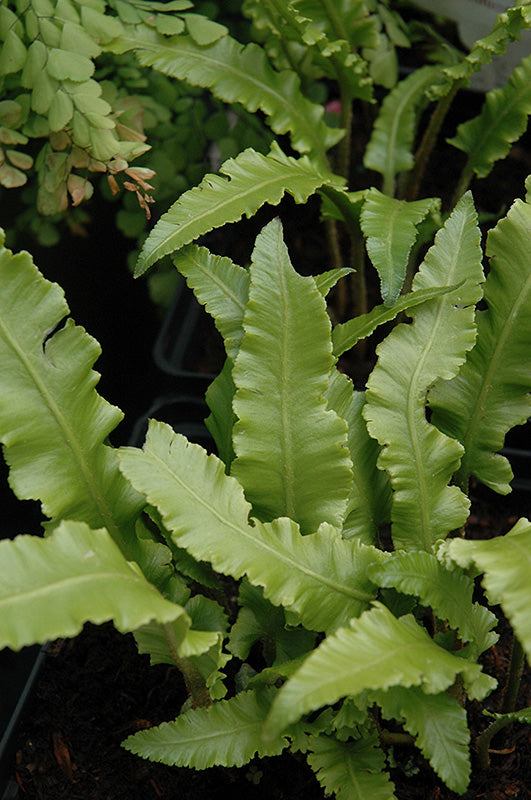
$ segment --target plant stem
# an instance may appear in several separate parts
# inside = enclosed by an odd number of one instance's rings
[[[408,746],[412,746],[415,741],[414,737],[406,733],[400,733],[381,730],[379,734],[380,740],[382,744]]]
[[[193,708],[210,705],[213,702],[203,677],[189,658],[182,658],[178,653],[176,638],[171,624],[163,624],[165,638],[167,642],[174,662],[183,676],[188,694],[191,700]]]
[[[468,160],[462,172],[454,193],[451,204],[451,208],[455,207],[461,198],[468,189],[474,175],[474,171]]]
[[[490,764],[489,747],[492,739],[496,734],[510,723],[507,719],[500,718],[492,722],[487,729],[480,734],[476,741],[476,755],[479,767],[483,770],[487,770]]]
[[[515,710],[517,698],[525,661],[524,651],[520,642],[517,637],[513,634],[513,638],[509,669],[502,702],[502,713],[509,713]]]
[[[347,32],[336,6],[336,0],[319,0],[325,12],[329,19],[335,34],[337,36],[348,41],[348,37]]]
[[[428,125],[425,131],[418,149],[415,155],[415,165],[409,176],[405,192],[405,198],[409,201],[414,201],[418,196],[425,171],[429,159],[437,140],[438,135],[455,96],[464,82],[460,81],[455,83],[449,93],[438,102],[432,114]]]

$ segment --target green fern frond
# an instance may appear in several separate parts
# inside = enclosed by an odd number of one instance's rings
[[[137,33],[131,30],[113,41],[113,52],[134,51],[140,65],[151,67],[165,74],[210,90],[215,97],[227,103],[239,103],[252,113],[259,109],[267,116],[270,127],[277,134],[290,133],[293,148],[300,153],[313,152],[322,164],[326,163],[325,152],[342,138],[343,131],[331,129],[323,122],[324,108],[306,99],[302,93],[298,76],[290,70],[277,71],[271,66],[263,49],[254,42],[244,46],[228,35],[207,46],[198,45],[191,37],[183,35],[169,39],[161,37],[150,37],[144,29]]]
[[[531,571],[531,522],[522,518],[506,535],[484,541],[478,541],[455,539],[442,545],[441,555],[448,557],[464,568],[472,564],[484,573],[482,581],[492,605],[500,604],[522,645],[531,664],[531,622],[529,611],[531,600],[531,585],[529,578]]]
[[[236,455],[231,472],[241,483],[257,517],[264,521],[286,516],[297,522],[303,533],[314,533],[323,521],[341,529],[345,512],[347,496],[352,481],[350,460],[346,448],[347,427],[345,421],[328,408],[324,397],[334,362],[331,350],[330,325],[325,303],[312,278],[298,275],[291,264],[279,220],[272,220],[257,237],[251,260],[249,300],[243,322],[244,334],[232,373],[236,390],[233,407],[238,420],[233,430],[233,444]]]
[[[264,735],[274,737],[302,716],[324,705],[330,705],[347,696],[355,696],[368,689],[387,689],[393,686],[417,686],[429,695],[445,691],[460,673],[472,696],[480,698],[493,688],[478,680],[481,674],[481,667],[439,647],[409,614],[397,620],[381,603],[375,603],[373,608],[365,612],[357,619],[352,619],[348,628],[342,628],[324,640],[280,690],[274,701],[264,728]]]
[[[383,304],[376,306],[369,312],[335,326],[332,333],[333,349],[334,355],[338,357],[351,348],[360,340],[369,336],[381,325],[394,320],[401,312],[406,312],[428,301],[453,291],[461,286],[463,283],[446,286],[415,290],[397,299],[393,306],[389,307]]]
[[[490,259],[490,269],[485,286],[486,310],[477,311],[477,342],[457,376],[451,381],[438,383],[430,392],[429,402],[433,411],[432,422],[443,432],[459,440],[464,447],[464,455],[456,477],[460,485],[465,486],[471,474],[502,495],[511,491],[512,470],[507,459],[497,452],[502,448],[506,434],[513,426],[524,424],[531,413],[531,383],[528,367],[531,342],[531,271],[529,265],[529,254],[531,247],[531,204],[517,199],[507,214],[489,234],[486,251]]]
[[[173,623],[177,645],[183,640],[190,626],[190,619],[183,608],[165,599],[144,577],[136,565],[126,560],[105,529],[91,531],[85,523],[65,521],[48,537],[22,536],[0,542],[0,649],[7,646],[15,650],[30,644],[41,643],[61,637],[75,637],[87,621],[98,624],[111,620],[121,632],[133,631],[152,620],[168,624]]]
[[[435,771],[451,791],[463,794],[466,790],[469,782],[471,769],[469,751],[470,739],[466,711],[455,698],[446,693],[427,694],[417,687],[394,687],[385,692],[371,693],[371,697],[379,705],[385,718],[403,721],[404,728],[416,738],[416,744]]]
[[[387,95],[383,102],[364,156],[364,166],[381,174],[384,178],[383,191],[386,195],[393,195],[396,175],[413,168],[414,158],[412,152],[416,128],[416,121],[419,108],[427,91],[440,80],[441,71],[438,67],[427,66],[419,69],[403,80]]]
[[[490,633],[497,623],[497,619],[494,614],[472,603],[473,581],[460,570],[447,570],[433,554],[421,552],[394,555],[381,565],[375,565],[370,571],[371,577],[383,587],[393,587],[404,594],[412,594],[418,597],[422,605],[432,608],[437,617],[442,620],[447,620],[451,628],[459,631],[460,638],[465,642],[472,642],[475,657],[493,645],[497,640],[497,634]],[[488,616],[489,622],[485,630],[485,612]]]
[[[475,341],[474,306],[481,296],[482,271],[479,229],[471,196],[466,194],[438,234],[413,282],[413,291],[465,282],[460,288],[416,308],[410,314],[414,320],[412,325],[399,324],[377,349],[378,361],[367,383],[367,400],[363,411],[370,433],[384,447],[378,465],[387,470],[394,490],[392,513],[394,548],[430,550],[435,541],[463,525],[468,515],[468,500],[458,487],[448,485],[459,465],[463,449],[459,443],[445,436],[427,420],[425,411],[427,392],[436,379],[455,375]]]
[[[122,469],[138,490],[145,494],[150,504],[158,508],[177,545],[185,548],[198,560],[209,560],[217,571],[239,578],[245,574],[254,585],[263,586],[265,595],[274,605],[283,605],[300,615],[301,622],[310,630],[334,629],[366,609],[375,595],[375,587],[367,577],[368,565],[381,558],[379,550],[343,540],[330,526],[323,525],[316,534],[302,536],[296,524],[285,518],[271,523],[247,522],[252,507],[245,499],[241,487],[235,479],[224,474],[224,465],[214,456],[208,456],[202,448],[189,442],[163,423],[151,422],[144,449],[122,448],[119,452]]]
[[[286,739],[280,734],[266,743],[261,739],[261,731],[275,692],[274,688],[243,692],[230,699],[216,702],[206,708],[198,708],[187,711],[172,722],[166,722],[156,727],[136,733],[124,741],[123,747],[136,755],[172,766],[190,767],[203,770],[216,765],[238,767],[248,762],[257,754],[261,757],[279,755],[287,745]]]
[[[376,467],[380,449],[378,443],[369,436],[362,411],[365,400],[365,393],[356,391],[348,378],[337,371],[333,370],[326,395],[329,407],[347,422],[348,432],[347,440],[352,464],[352,485],[348,498],[342,534],[345,539],[357,538],[366,544],[376,544],[379,526],[390,522],[391,488],[387,474]]]
[[[306,157],[296,159],[286,156],[274,142],[270,152],[266,157],[249,148],[233,159],[227,160],[220,168],[220,175],[206,175],[198,186],[184,193],[160,219],[146,241],[138,260],[135,272],[137,277],[163,256],[174,252],[212,229],[238,220],[244,215],[250,217],[265,203],[277,205],[285,193],[289,193],[299,203],[303,203],[323,184],[341,186],[341,179],[326,170],[316,166]]]
[[[393,306],[397,300],[404,283],[410,252],[417,237],[417,227],[431,211],[438,210],[439,202],[434,199],[424,199],[410,203],[386,196],[373,187],[368,191],[362,210],[360,219],[361,229],[367,238],[366,245],[368,254],[380,278],[382,298],[385,306]]]
[[[119,471],[116,452],[103,443],[122,418],[122,413],[103,399],[94,389],[100,377],[91,367],[101,352],[98,343],[70,319],[61,327],[69,311],[60,287],[44,279],[26,251],[15,255],[3,246],[3,232],[0,241],[0,389],[0,438],[4,444],[5,457],[10,469],[10,485],[19,498],[40,500],[45,514],[52,519],[72,519],[82,521],[94,528],[105,527],[125,552],[130,546],[127,530],[134,540],[134,522],[143,500],[131,488]]]
[[[529,114],[531,114],[531,56],[527,56],[513,73],[510,79],[502,88],[493,90],[488,93],[481,112],[478,116],[462,124],[458,127],[456,136],[447,141],[467,154],[467,163],[465,169],[473,170],[479,178],[483,178],[489,174],[495,162],[506,157],[512,144],[520,138],[527,128]]]
[[[394,787],[385,771],[385,756],[379,746],[377,732],[356,741],[343,742],[328,736],[310,737],[309,751],[307,761],[314,771],[319,782],[328,796],[335,792],[335,796],[345,800],[395,800]]]

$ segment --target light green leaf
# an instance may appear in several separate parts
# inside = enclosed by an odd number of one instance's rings
[[[478,541],[455,539],[444,544],[443,552],[459,565],[466,568],[472,563],[484,573],[482,581],[491,603],[501,605],[505,614],[511,623],[531,664],[531,619],[529,612],[531,601],[531,583],[529,579],[531,572],[531,522],[522,518],[506,535],[483,541]]]
[[[302,277],[293,270],[282,235],[282,228],[279,220],[272,220],[258,236],[251,259],[249,300],[243,322],[244,334],[232,373],[236,391],[232,407],[238,419],[233,431],[233,444],[236,456],[231,471],[242,485],[255,513],[263,522],[286,516],[297,522],[303,533],[314,533],[323,521],[341,529],[352,478],[350,459],[346,447],[347,425],[335,412],[328,410],[325,397],[333,362],[330,339],[330,324],[325,302],[311,277]]]
[[[122,469],[134,486],[146,496],[150,504],[158,508],[177,545],[185,548],[198,560],[208,560],[218,572],[229,574],[238,579],[246,574],[252,584],[264,587],[264,594],[274,605],[283,605],[300,615],[301,622],[310,630],[334,629],[367,608],[376,592],[366,575],[369,564],[383,557],[378,550],[343,540],[330,526],[324,526],[314,535],[302,536],[296,524],[286,518],[267,524],[247,523],[251,508],[244,497],[242,488],[234,478],[225,475],[223,463],[164,424],[151,421],[143,451],[122,447],[120,454]]]
[[[318,290],[323,297],[326,297],[329,292],[337,283],[340,279],[349,275],[356,271],[351,268],[348,267],[344,268],[338,268],[327,271],[318,275],[314,275],[313,278],[316,284]]]
[[[81,6],[81,16],[82,28],[99,42],[106,45],[113,39],[122,33],[123,27],[119,19],[113,16],[104,14],[95,8],[84,2]]]
[[[141,731],[128,738],[123,745],[128,751],[154,761],[174,766],[192,767],[196,769],[206,769],[215,765],[230,766],[242,766],[257,754],[261,757],[281,754],[288,742],[280,735],[266,743],[261,740],[262,726],[269,710],[275,690],[260,690],[243,692],[228,700],[221,700],[206,708],[197,708],[186,712],[172,722],[167,722],[148,730]]]
[[[444,433],[459,440],[465,451],[457,477],[461,485],[465,485],[470,475],[475,475],[480,481],[501,494],[511,492],[512,469],[506,458],[496,452],[503,447],[505,435],[513,426],[524,424],[531,413],[531,380],[527,366],[531,341],[531,270],[528,262],[531,249],[531,205],[517,199],[508,213],[489,234],[486,251],[490,259],[490,269],[485,286],[486,309],[477,312],[477,342],[457,376],[451,381],[438,384],[430,391],[429,401],[433,412],[432,421]]]
[[[81,54],[63,50],[58,48],[50,48],[48,52],[48,59],[46,67],[49,75],[58,80],[68,79],[74,81],[86,81],[93,75],[95,67],[92,60]]]
[[[378,465],[387,470],[394,490],[392,514],[394,544],[396,549],[419,549],[430,550],[435,541],[463,525],[468,515],[469,501],[457,486],[447,486],[459,465],[463,449],[458,442],[445,436],[427,420],[425,411],[427,391],[438,378],[449,378],[455,375],[475,341],[474,306],[481,296],[482,269],[479,231],[471,195],[465,195],[438,234],[413,282],[414,291],[466,281],[460,288],[420,306],[410,313],[414,320],[412,325],[398,325],[377,349],[378,361],[367,383],[367,400],[363,411],[370,433],[384,447]]]
[[[120,631],[129,632],[154,619],[162,623],[171,623],[178,620],[176,630],[182,640],[191,624],[183,608],[166,600],[144,577],[136,565],[126,561],[105,530],[90,530],[84,523],[64,522],[47,539],[31,536],[21,536],[0,542],[0,647],[7,646],[17,650],[26,645],[44,642],[52,638],[77,636],[87,620],[99,624],[111,620]]]
[[[141,497],[134,492],[120,473],[115,450],[102,444],[122,418],[122,413],[99,396],[94,387],[100,377],[91,368],[100,351],[98,343],[70,320],[60,327],[69,310],[60,287],[45,280],[34,265],[28,253],[13,254],[1,246],[0,252],[0,437],[5,446],[4,454],[10,469],[10,485],[19,498],[40,500],[45,514],[52,519],[74,519],[86,522],[90,527],[105,527],[121,547],[127,547],[125,533],[134,522],[142,503]]]
[[[188,32],[195,43],[201,46],[205,46],[213,44],[228,33],[228,28],[225,26],[200,14],[186,13],[181,16],[185,21]]]
[[[370,576],[383,587],[393,587],[405,594],[412,594],[418,597],[422,605],[431,607],[438,618],[447,621],[452,629],[458,630],[462,642],[473,642],[473,652],[475,659],[498,640],[498,636],[491,632],[498,622],[495,615],[472,601],[474,585],[472,580],[458,569],[452,571],[445,568],[433,554],[419,552],[393,555],[387,561],[370,569]]]
[[[442,95],[447,93],[455,83],[467,80],[485,64],[489,64],[494,56],[501,55],[506,52],[507,46],[510,42],[520,37],[521,32],[531,26],[531,8],[528,3],[523,2],[516,7],[510,8],[506,12],[499,14],[491,31],[484,37],[476,41],[470,52],[461,63],[443,69],[442,73],[446,80],[437,87],[433,94]]]
[[[39,39],[35,39],[28,48],[27,55],[22,72],[21,79],[21,85],[26,88],[33,88],[39,76],[44,69],[47,60],[48,52],[46,47]]]
[[[509,724],[512,722],[518,722],[526,724],[531,724],[531,707],[530,707],[517,711],[503,714],[493,713],[484,710],[482,713],[497,720],[504,720]]]
[[[390,307],[383,305],[376,306],[369,312],[335,326],[332,333],[333,349],[334,355],[338,357],[351,348],[360,340],[369,336],[381,325],[393,320],[402,312],[406,312],[428,301],[455,290],[462,284],[451,286],[431,287],[414,291],[402,296]]]
[[[250,148],[224,163],[220,169],[221,175],[206,175],[200,185],[184,193],[158,222],[146,241],[139,257],[135,272],[137,276],[162,257],[177,250],[213,228],[238,220],[243,216],[251,217],[265,202],[276,206],[287,191],[298,203],[302,203],[325,182],[336,186],[341,179],[317,168],[305,156],[297,160],[287,156],[274,143],[267,157]]]
[[[48,119],[51,131],[62,131],[72,118],[74,111],[72,100],[68,94],[59,89],[55,94],[51,102],[48,112]]]
[[[335,792],[337,797],[348,800],[395,800],[394,787],[385,771],[385,756],[378,744],[378,736],[375,732],[356,741],[343,742],[328,736],[310,737],[310,751],[307,757],[308,762],[314,771],[319,782],[329,797]]]
[[[0,75],[7,75],[17,72],[23,68],[26,60],[27,52],[23,43],[12,27],[7,33],[0,49]]]
[[[531,112],[531,56],[527,56],[512,74],[510,79],[503,88],[497,89],[488,93],[481,113],[476,117],[460,125],[454,138],[447,141],[467,154],[467,167],[471,169],[481,178],[488,175],[496,161],[506,157],[512,144],[525,132]]]
[[[441,73],[438,67],[426,66],[416,70],[397,84],[386,97],[383,102],[364,156],[364,164],[366,168],[375,170],[384,176],[383,193],[393,195],[396,174],[412,169],[414,161],[412,150],[415,136],[418,110],[427,90],[439,81]]]
[[[417,226],[432,211],[438,209],[439,201],[432,199],[424,199],[409,203],[405,201],[389,197],[372,188],[367,194],[360,220],[362,230],[367,239],[366,245],[368,254],[380,278],[382,298],[385,306],[393,306],[401,292],[406,275],[409,255],[418,233]]]
[[[95,39],[87,34],[80,25],[71,20],[65,22],[62,28],[60,46],[61,50],[81,55],[90,58],[95,58],[101,54],[101,48]]]
[[[227,103],[239,102],[252,114],[259,109],[268,117],[268,124],[276,134],[290,133],[293,148],[299,152],[312,152],[320,158],[321,164],[325,163],[325,152],[342,138],[343,132],[328,127],[323,121],[324,108],[306,99],[302,93],[298,76],[290,70],[275,71],[269,63],[263,49],[254,43],[244,46],[228,35],[223,36],[211,45],[205,46],[198,45],[190,36],[178,36],[169,42],[161,37],[148,39],[143,30],[138,36],[130,32],[113,42],[114,52],[134,50],[140,65],[149,66],[163,73],[195,85],[210,89],[215,97]]]
[[[347,508],[342,531],[343,537],[348,539],[356,537],[365,544],[376,544],[379,526],[390,522],[391,490],[387,474],[377,468],[377,461],[380,450],[378,443],[369,436],[361,411],[365,401],[365,393],[354,391],[352,382],[334,369],[326,395],[329,407],[348,423],[348,444],[352,465],[353,481],[347,502]]]
[[[347,696],[355,696],[367,689],[387,689],[392,686],[417,686],[430,695],[441,692],[453,684],[457,674],[462,674],[466,683],[475,681],[481,673],[480,665],[469,662],[439,647],[417,623],[411,614],[397,619],[380,603],[375,603],[373,608],[365,612],[357,619],[352,619],[349,628],[340,628],[335,634],[328,636],[306,660],[293,677],[286,682],[276,697],[264,729],[264,736],[275,736],[302,716],[324,705],[330,705]]]
[[[452,697],[448,693],[434,694],[427,694],[417,687],[404,688],[396,686],[385,692],[378,692],[371,695],[382,709],[384,717],[389,719],[404,720],[404,728],[416,738],[416,744],[434,769],[451,791],[463,794],[468,786],[471,768],[469,751],[470,733],[468,728],[466,710]]]
[[[249,272],[234,264],[229,258],[213,255],[205,248],[191,245],[184,248],[173,257],[173,262],[178,271],[186,278],[187,283],[206,310],[214,319],[217,328],[223,337],[227,354],[233,361],[237,355],[241,338],[243,334],[242,323],[249,290]]]
[[[31,98],[31,109],[38,114],[47,114],[58,88],[58,82],[50,76],[46,70],[42,70],[39,74],[34,83]]]

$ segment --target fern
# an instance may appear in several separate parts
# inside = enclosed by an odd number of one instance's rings
[[[2,566],[0,578],[0,647],[8,646],[16,650],[31,643],[43,643],[50,639],[76,636],[88,620],[97,624],[111,620],[121,632],[133,631],[153,619],[162,624],[174,623],[177,647],[184,638],[190,626],[190,619],[182,607],[168,601],[145,579],[136,565],[127,562],[116,545],[105,530],[91,530],[82,522],[63,522],[50,537],[20,536],[13,540],[0,541],[0,559]]]
[[[437,201],[429,199],[408,203],[383,195],[374,188],[369,190],[361,213],[360,222],[362,230],[367,239],[367,252],[380,277],[382,298],[385,306],[393,306],[397,300],[404,284],[409,255],[417,236],[417,226],[432,211],[437,209]]]
[[[513,73],[508,83],[502,88],[488,92],[481,114],[458,127],[456,136],[447,141],[467,154],[467,169],[472,170],[478,177],[482,178],[489,174],[495,162],[507,156],[511,146],[526,130],[531,107],[531,56],[528,56]]]
[[[520,36],[521,32],[531,26],[531,10],[528,4],[524,3],[516,7],[510,8],[504,13],[499,14],[495,24],[488,35],[476,41],[470,52],[460,63],[444,68],[442,72],[445,79],[439,86],[432,90],[432,94],[444,95],[456,84],[466,81],[476,72],[480,70],[485,64],[489,64],[495,56],[502,55],[506,50],[509,43]]]
[[[238,420],[233,430],[233,441],[236,457],[231,470],[241,483],[256,515],[264,521],[286,516],[298,522],[302,533],[314,533],[323,521],[341,529],[351,480],[351,464],[345,449],[347,429],[345,422],[326,406],[325,393],[333,363],[330,341],[330,325],[325,303],[312,278],[299,277],[293,269],[284,243],[280,224],[274,220],[258,236],[251,260],[249,301],[243,322],[243,336],[232,374],[236,390],[233,407]],[[258,408],[255,399],[257,391],[263,399]],[[305,349],[309,358],[301,357]]]
[[[141,731],[125,740],[123,745],[128,751],[152,760],[174,766],[182,766],[205,769],[214,765],[241,766],[246,763],[256,754],[263,756],[277,755],[288,745],[284,736],[280,735],[265,743],[261,737],[262,726],[269,710],[274,690],[260,690],[243,692],[228,700],[221,700],[207,708],[195,709],[186,712],[173,722],[167,722],[148,730]]]
[[[413,325],[399,325],[378,348],[378,362],[369,379],[364,414],[370,432],[384,447],[378,464],[387,470],[395,493],[392,510],[393,538],[396,548],[430,550],[434,542],[465,523],[468,511],[468,501],[458,488],[448,484],[460,461],[462,449],[458,443],[443,435],[425,419],[426,394],[431,384],[439,377],[454,376],[475,340],[474,304],[481,296],[482,271],[478,229],[471,197],[467,196],[461,202],[438,234],[413,284],[414,290],[452,284],[462,279],[468,280],[461,288],[417,308],[410,314],[414,319]],[[455,331],[449,343],[446,333],[448,329]]]
[[[69,310],[61,289],[43,278],[27,253],[13,254],[3,246],[3,233],[0,244],[0,356],[3,366],[0,378],[0,437],[4,443],[6,460],[10,468],[10,483],[17,496],[23,499],[41,500],[44,513],[53,520],[70,519],[86,522],[91,527],[105,527],[124,551],[131,553],[134,539],[134,522],[143,502],[120,474],[115,451],[103,443],[122,418],[121,412],[101,398],[94,388],[100,376],[91,368],[100,351],[99,345],[70,319],[60,327]]]
[[[434,769],[451,791],[463,794],[468,786],[471,768],[469,752],[470,734],[468,729],[466,712],[456,699],[445,693],[427,694],[415,687],[406,689],[402,687],[394,687],[385,692],[374,692],[371,696],[381,708],[384,717],[389,719],[404,720],[404,728],[415,737],[415,743]]]
[[[457,289],[462,283],[446,287],[431,287],[424,289],[417,289],[401,297],[390,307],[383,304],[376,306],[369,312],[353,318],[344,323],[339,324],[335,326],[332,333],[333,349],[334,355],[338,357],[357,344],[357,342],[369,336],[380,326],[395,319],[400,313],[405,312],[427,302]]]
[[[267,157],[248,149],[234,159],[229,159],[220,169],[221,175],[207,175],[199,186],[183,194],[180,198],[159,221],[149,236],[140,254],[135,273],[138,276],[159,259],[189,243],[199,236],[224,223],[238,221],[243,215],[252,216],[263,203],[278,204],[286,191],[302,204],[318,188],[324,184],[338,185],[339,179],[328,172],[312,165],[305,156],[298,160],[284,155],[275,143]]]
[[[364,166],[381,174],[384,178],[383,192],[388,195],[393,195],[396,174],[412,169],[413,161],[412,148],[416,127],[416,116],[426,91],[440,79],[440,70],[436,67],[422,67],[400,82],[387,96],[383,102],[364,156]]]
[[[370,573],[373,579],[383,587],[393,587],[402,593],[415,595],[419,597],[421,604],[432,608],[434,612],[440,619],[448,621],[449,625],[458,631],[462,641],[474,643],[472,650],[474,659],[495,643],[498,637],[490,631],[498,623],[495,615],[476,603],[472,603],[473,581],[459,570],[451,571],[444,568],[432,554],[417,552],[406,554],[397,554],[384,563],[371,568]]]
[[[440,693],[452,685],[456,676],[460,673],[472,696],[483,698],[492,688],[492,683],[481,679],[481,667],[448,652],[435,644],[410,615],[397,619],[381,604],[376,603],[374,607],[351,621],[349,628],[342,628],[327,638],[305,661],[293,676],[284,684],[275,699],[264,728],[264,735],[274,737],[302,716],[326,704],[332,704],[345,696],[355,696],[368,689],[387,689],[393,686],[418,687],[428,694]]]
[[[198,300],[212,316],[223,339],[228,357],[234,360],[238,352],[243,331],[242,322],[249,293],[249,272],[237,266],[229,259],[213,255],[205,248],[191,245],[182,249],[173,258],[173,264],[186,279],[188,285],[194,292]]]
[[[349,539],[355,537],[367,544],[376,544],[379,526],[390,522],[391,489],[387,475],[376,467],[380,449],[375,441],[369,437],[362,415],[362,410],[365,399],[364,393],[354,391],[351,382],[337,371],[333,371],[326,395],[329,407],[348,423],[348,444],[352,465],[352,487],[349,494],[342,532],[343,537]]]
[[[227,103],[240,102],[248,111],[255,112],[258,108],[267,115],[272,130],[278,134],[290,133],[294,149],[301,153],[312,152],[325,164],[325,151],[334,145],[343,135],[341,131],[331,129],[323,121],[323,108],[306,99],[300,91],[300,83],[297,75],[288,69],[278,73],[271,67],[263,50],[254,43],[244,46],[227,35],[208,46],[198,45],[191,37],[180,36],[169,41],[161,37],[147,36],[143,30],[139,35],[131,30],[113,40],[113,51],[119,53],[133,49],[140,65],[152,67],[166,74],[194,85],[210,89],[215,96]]]
[[[329,736],[311,737],[308,762],[316,774],[317,778],[328,796],[336,791],[337,796],[349,800],[395,800],[393,785],[384,771],[385,763],[385,756],[379,747],[377,734],[375,732],[356,741],[341,742]]]
[[[486,309],[477,313],[478,336],[476,345],[469,354],[466,362],[453,380],[436,385],[430,393],[430,405],[433,410],[432,422],[443,432],[458,439],[464,445],[464,453],[457,478],[464,487],[470,475],[475,475],[486,485],[503,494],[509,493],[512,470],[506,458],[496,452],[502,447],[507,431],[515,425],[523,424],[531,414],[530,381],[525,364],[531,340],[530,318],[531,298],[531,282],[527,256],[530,246],[531,205],[518,199],[508,213],[489,234],[487,252],[490,258],[490,270],[485,286]]]
[[[510,621],[523,647],[529,661],[531,661],[531,623],[528,612],[531,595],[529,576],[531,569],[531,524],[526,519],[522,519],[504,536],[485,541],[476,541],[454,540],[444,544],[440,554],[451,559],[464,568],[473,563],[484,575],[482,581],[492,604],[499,604]]]
[[[244,498],[242,489],[235,479],[225,475],[222,463],[163,424],[151,422],[143,452],[134,448],[121,448],[120,455],[122,469],[134,486],[145,495],[148,502],[157,507],[178,545],[186,548],[195,559],[210,561],[216,570],[239,578],[245,574],[254,585],[264,587],[266,597],[275,604],[283,605],[300,615],[301,622],[311,630],[335,628],[368,607],[375,594],[374,584],[366,578],[367,566],[380,556],[376,549],[343,540],[330,527],[324,526],[315,534],[303,538],[296,524],[285,518],[269,524],[247,523],[251,507]]]

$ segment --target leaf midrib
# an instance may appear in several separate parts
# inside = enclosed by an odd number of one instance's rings
[[[46,383],[40,376],[38,370],[33,366],[32,359],[19,344],[16,336],[12,333],[5,320],[0,315],[0,328],[6,341],[23,366],[47,406],[62,434],[63,440],[72,453],[75,463],[100,515],[105,527],[110,531],[115,531],[115,537],[120,533],[119,528],[113,519],[113,515],[104,495],[100,492],[100,488],[93,480],[93,474],[85,457],[81,446],[67,419],[61,411]],[[45,503],[47,498],[41,498]]]
[[[261,98],[259,108],[268,116],[274,118],[280,114],[280,108],[286,113],[286,102],[288,98],[270,85],[259,80],[251,73],[238,69],[221,58],[214,58],[205,52],[199,52],[182,48],[187,58],[194,59],[200,64],[207,63],[211,69],[220,69],[220,65],[225,72],[244,80],[254,86],[261,95],[266,95],[272,98],[275,108],[273,112],[269,109],[265,108]],[[307,117],[291,105],[290,111],[291,117],[297,121],[295,125],[290,123],[287,128],[294,138],[302,138],[298,131],[304,132],[304,138],[313,142],[313,150],[326,160],[325,150],[320,137],[317,133],[315,125],[309,125]],[[175,52],[166,46],[157,46],[152,42],[141,42],[124,36],[121,40],[133,43],[132,49],[140,49],[147,50],[155,54],[164,55],[170,59],[175,58]],[[218,91],[220,99],[228,102],[216,86],[209,86],[214,95]],[[283,73],[273,72],[275,79]],[[298,152],[308,152],[304,148],[300,147]],[[237,57],[241,57],[242,49],[237,53]],[[232,48],[235,40],[231,39]],[[177,54],[182,58],[183,52]]]
[[[221,202],[217,202],[214,211],[211,206],[206,211],[194,214],[190,221],[179,226],[176,231],[174,226],[170,233],[160,240],[152,249],[147,251],[148,255],[142,255],[147,249],[148,239],[139,258],[139,262],[142,268],[149,266],[163,256],[182,246],[189,243],[196,237],[193,233],[189,239],[185,237],[181,240],[183,232],[188,228],[194,228],[198,222],[208,218],[223,209],[234,204],[238,200],[255,195],[262,196],[268,187],[278,184],[283,188],[283,193],[287,191],[291,195],[291,190],[285,186],[287,176],[283,173],[258,183],[254,183],[252,188],[243,190],[228,196],[228,182],[225,193],[226,199]],[[171,215],[177,215],[182,204],[179,199],[161,219],[153,230],[150,238],[154,235],[161,223],[171,226]],[[305,180],[309,177],[317,177],[321,179],[321,183],[325,183],[325,178],[316,172],[307,170],[302,176]],[[201,184],[190,190],[196,199],[201,190]],[[260,157],[279,164],[278,160],[264,156]],[[179,245],[174,247],[171,243],[175,239],[179,240]],[[268,197],[268,202],[274,204],[273,198]],[[221,189],[218,184],[214,191]],[[239,164],[240,168],[243,160],[240,158]],[[289,177],[293,180],[294,176],[290,173]],[[254,165],[248,164],[251,170]]]
[[[224,526],[230,529],[250,542],[253,546],[262,548],[268,555],[272,555],[290,567],[293,571],[302,573],[316,583],[326,586],[337,592],[359,601],[367,602],[373,600],[373,595],[333,581],[325,576],[314,571],[282,553],[256,536],[257,530],[268,530],[257,521],[256,528],[249,527],[243,528],[222,516],[220,512],[206,501],[203,497],[192,489],[155,451],[150,450],[149,454],[169,475],[186,492],[192,496],[193,502],[204,508],[211,514]],[[169,515],[164,513],[165,519],[173,515],[173,511]]]

